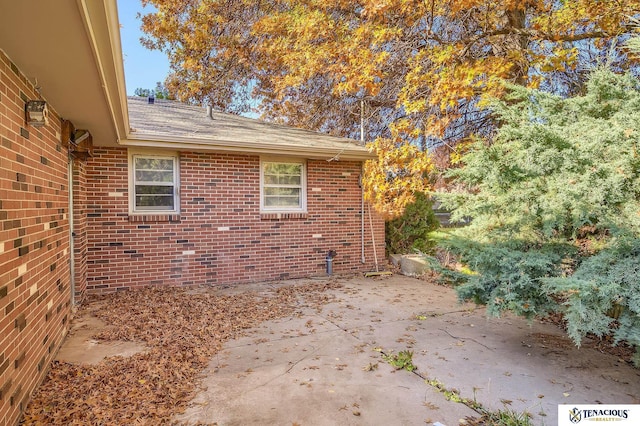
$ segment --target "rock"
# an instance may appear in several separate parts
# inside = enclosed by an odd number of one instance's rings
[[[429,265],[425,258],[420,255],[415,254],[411,255],[405,255],[401,256],[399,264],[402,274],[409,276],[418,276],[423,274],[430,269]]]
[[[400,254],[391,254],[389,257],[390,260],[394,266],[399,267],[400,265],[401,258],[404,256]]]

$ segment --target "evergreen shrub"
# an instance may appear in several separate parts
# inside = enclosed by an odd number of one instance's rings
[[[578,344],[587,333],[613,334],[617,342],[623,340],[637,348],[640,343],[640,84],[632,74],[619,74],[599,68],[590,77],[585,95],[568,99],[520,87],[510,87],[509,98],[492,106],[502,125],[491,143],[478,139],[462,159],[462,167],[451,171],[449,177],[455,179],[456,189],[438,195],[444,206],[452,210],[452,220],[472,219],[469,226],[452,231],[442,244],[459,255],[462,261],[478,274],[464,275],[465,282],[458,287],[459,297],[488,305],[489,313],[497,315],[506,310],[529,317],[562,311],[567,322],[569,336]],[[615,319],[610,315],[615,309],[620,313]]]
[[[386,222],[385,226],[386,234],[386,245],[388,253],[394,253],[405,254],[417,251],[428,253],[432,250],[435,244],[429,237],[429,233],[435,230],[439,227],[439,223],[435,215],[433,208],[433,202],[427,194],[420,192],[414,193],[415,201],[407,206],[402,216]]]

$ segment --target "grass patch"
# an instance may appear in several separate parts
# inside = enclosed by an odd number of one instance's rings
[[[533,426],[533,424],[528,413],[519,413],[513,410],[507,409],[503,410],[499,410],[491,412],[484,412],[482,416],[478,418],[466,418],[465,420],[469,426]]]
[[[449,389],[441,382],[435,379],[425,379],[425,382],[438,390],[447,400],[458,403],[461,403],[478,412],[480,417],[466,417],[464,424],[468,426],[533,426],[529,413],[525,412],[520,413],[510,409],[491,411],[486,408],[474,398],[473,400],[461,396],[457,389]]]
[[[391,365],[397,370],[403,369],[412,372],[418,369],[412,362],[413,351],[405,350],[400,352],[397,354],[382,354],[383,359]]]

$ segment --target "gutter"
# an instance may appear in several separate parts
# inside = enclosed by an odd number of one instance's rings
[[[88,0],[76,0],[81,17],[83,21],[94,58],[98,74],[102,84],[106,103],[110,113],[117,140],[124,137],[129,126],[128,108],[126,99],[125,79],[124,72],[117,5],[115,0],[106,0],[99,2]]]
[[[361,163],[361,171],[359,179],[359,184],[361,191],[361,208],[360,212],[361,218],[361,227],[360,231],[361,235],[361,264],[366,264],[365,253],[365,230],[364,207],[364,187],[363,183],[364,167],[364,163]]]
[[[158,148],[187,151],[219,151],[241,153],[265,154],[303,157],[311,159],[325,159],[329,158],[345,160],[363,161],[376,158],[375,154],[358,145],[352,147],[338,146],[310,146],[274,144],[269,144],[262,142],[251,142],[232,140],[215,140],[199,138],[173,136],[169,137],[161,136],[146,136],[142,138],[130,138],[118,141],[120,145],[126,147],[137,147]]]

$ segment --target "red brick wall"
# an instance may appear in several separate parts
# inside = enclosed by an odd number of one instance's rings
[[[67,153],[59,144],[60,120],[50,106],[51,115],[49,125],[38,128],[25,125],[24,114],[25,100],[39,98],[32,85],[0,50],[0,320],[0,426],[17,424],[21,411],[26,405],[32,392],[42,379],[63,338],[70,313],[70,291]]]
[[[361,264],[361,227],[359,175],[360,162],[307,161],[308,214],[304,217],[278,218],[259,215],[259,156],[212,153],[180,153],[181,211],[179,217],[167,217],[156,220],[128,217],[128,186],[127,149],[97,149],[96,156],[87,163],[87,257],[88,269],[87,288],[89,292],[106,292],[144,285],[191,285],[237,283],[301,277],[324,274],[326,252],[333,248],[338,254],[333,263],[334,273],[371,270],[374,264],[369,221],[365,220],[365,264]],[[380,263],[384,254],[384,226],[382,221],[374,216],[375,238]]]

